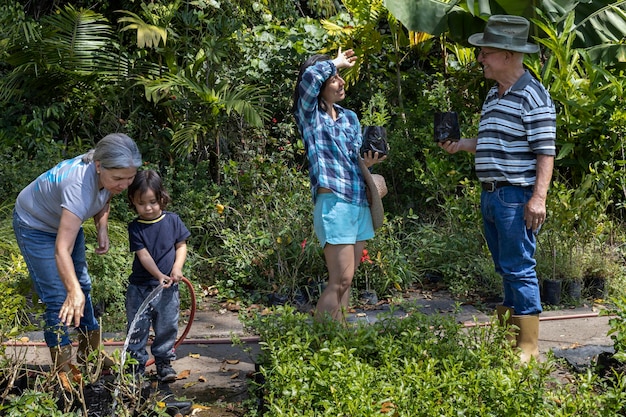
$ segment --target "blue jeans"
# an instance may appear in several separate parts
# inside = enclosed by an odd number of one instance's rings
[[[55,256],[55,250],[56,234],[37,230],[26,225],[14,210],[13,217],[13,228],[20,251],[27,265],[30,276],[37,294],[45,306],[45,320],[44,337],[48,347],[64,346],[71,343],[67,326],[59,320],[60,310],[66,298],[67,293],[58,272]],[[90,293],[91,287],[91,279],[88,273],[87,268],[84,234],[82,228],[78,232],[72,253],[72,258],[76,274],[81,288],[85,296],[85,305],[83,315],[78,328],[83,332],[87,331],[98,330],[99,326],[95,317]]]
[[[129,340],[128,351],[132,357],[138,361],[140,366],[145,366],[149,356],[146,348],[149,336],[150,326],[154,331],[154,339],[151,346],[151,352],[155,359],[155,364],[166,363],[176,359],[174,347],[177,338],[180,301],[178,283],[163,289],[160,297],[156,297],[139,316],[134,324],[135,328],[129,329],[142,303],[158,285],[141,285],[129,284],[126,295],[126,312],[128,323],[128,330]]]
[[[532,187],[504,186],[492,192],[483,191],[481,195],[481,211],[483,219],[486,240],[491,253],[496,272],[503,277],[504,296],[503,305],[514,308],[516,315],[538,314],[542,312],[538,280],[535,269],[536,263],[534,256],[536,248],[536,237],[532,230],[526,228],[524,217],[524,207],[532,195]]]

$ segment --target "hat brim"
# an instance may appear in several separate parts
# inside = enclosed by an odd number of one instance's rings
[[[483,37],[484,33],[477,33],[469,36],[468,41],[472,45],[480,47],[491,47],[499,49],[524,53],[537,53],[540,49],[539,45],[528,43],[524,45],[516,45],[504,43],[490,42],[484,41]]]
[[[373,226],[375,230],[379,229],[382,225],[384,220],[384,211],[382,199],[379,193],[374,179],[372,175],[362,159],[359,158],[359,166],[362,174],[365,180],[366,185],[370,191],[370,208]]]

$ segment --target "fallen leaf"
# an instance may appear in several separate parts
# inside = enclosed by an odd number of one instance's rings
[[[231,364],[238,364],[240,361],[237,359],[232,359],[230,360],[226,360],[226,363]]]
[[[203,376],[199,376],[198,379],[199,382],[207,382],[207,379]]]
[[[384,414],[388,413],[392,410],[396,408],[395,404],[394,404],[390,402],[386,402],[381,405],[381,413],[385,413]]]
[[[83,380],[83,376],[81,370],[78,369],[76,365],[72,364],[69,364],[72,377],[72,381],[78,384],[81,384]]]
[[[25,343],[29,342],[30,339],[28,337],[24,336],[25,337],[21,337],[19,340],[23,343]]]
[[[210,406],[206,406],[198,404],[193,404],[192,407],[193,410],[201,410],[199,411],[206,410],[210,410],[211,408]]]
[[[71,385],[67,376],[67,373],[61,370],[58,374],[59,379],[64,390],[68,392],[72,392],[72,388]]]
[[[214,296],[218,294],[219,293],[218,289],[214,286],[205,287],[207,286],[202,286],[203,294],[206,296]]]
[[[189,371],[191,370],[183,370],[185,371],[181,371],[177,376],[177,379],[185,379],[189,377],[191,372]]]
[[[196,405],[198,404],[193,404],[192,406],[192,410],[190,416],[194,416],[194,415],[202,413],[204,411],[210,410],[212,408],[208,406]]]
[[[201,355],[197,353],[189,353],[189,357],[196,359],[200,358]]]
[[[237,372],[233,374],[230,377],[230,379],[233,379],[238,378],[239,374],[239,372]]]
[[[189,383],[185,383],[182,387],[184,389],[185,389],[189,388],[197,384],[197,382],[187,382]]]
[[[241,308],[238,302],[236,303],[228,303],[226,306],[226,308],[230,311],[239,311]]]

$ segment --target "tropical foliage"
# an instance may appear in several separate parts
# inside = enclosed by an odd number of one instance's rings
[[[27,273],[11,234],[11,208],[19,191],[54,162],[84,152],[108,132],[125,132],[139,143],[146,166],[160,170],[174,199],[171,209],[179,213],[192,232],[186,275],[195,283],[214,286],[221,297],[242,304],[281,302],[295,303],[302,310],[311,306],[325,279],[325,264],[312,230],[310,197],[304,148],[291,115],[292,93],[300,62],[311,53],[335,54],[338,47],[355,49],[359,64],[344,74],[349,86],[345,104],[362,118],[386,125],[391,151],[389,159],[375,169],[386,177],[390,191],[385,200],[386,223],[369,245],[355,279],[354,302],[366,287],[391,301],[411,286],[434,283],[449,290],[456,298],[477,302],[500,295],[501,283],[493,268],[480,228],[479,199],[471,155],[446,155],[432,142],[433,112],[444,107],[458,111],[463,137],[475,136],[482,100],[490,87],[466,42],[468,35],[482,30],[489,14],[506,13],[525,15],[531,20],[533,40],[541,46],[541,55],[526,57],[526,67],[548,88],[558,109],[558,158],[548,202],[549,218],[540,235],[540,271],[554,272],[553,264],[566,265],[575,253],[583,276],[602,276],[608,279],[606,297],[624,293],[624,215],[626,151],[622,38],[626,35],[625,1],[386,0],[168,1],[95,1],[89,0],[38,2],[6,0],[0,4],[0,191],[0,264],[1,314],[0,335],[7,337],[29,322],[21,306],[33,304]],[[104,325],[116,330],[123,326],[122,293],[130,264],[124,225],[133,215],[122,197],[114,199],[111,220],[112,251],[108,256],[89,259],[96,301],[104,308]],[[353,359],[355,354],[348,348],[331,353]],[[319,355],[315,359],[327,364],[331,357]],[[368,363],[353,372],[370,372]]]
[[[425,32],[435,35],[445,34],[455,41],[465,42],[469,35],[481,31],[485,21],[490,15],[505,14],[523,16],[531,20],[543,15],[561,31],[565,31],[566,21],[569,15],[573,16],[573,24],[568,29],[573,31],[575,39],[573,46],[587,50],[597,62],[612,64],[623,64],[626,60],[626,51],[622,42],[626,32],[624,17],[626,12],[626,1],[532,0],[419,0],[408,2],[401,0],[386,0],[385,5],[397,19],[409,29],[416,32]],[[537,37],[543,37],[542,29],[535,27],[532,32]]]

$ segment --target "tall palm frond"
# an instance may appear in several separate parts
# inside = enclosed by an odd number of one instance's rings
[[[201,104],[211,104],[217,101],[218,97],[213,89],[195,79],[188,77],[181,73],[175,74],[169,72],[158,78],[153,78],[139,77],[137,84],[144,86],[146,98],[150,101],[157,103],[165,97],[172,91],[177,89],[187,91],[193,94]]]
[[[263,106],[265,101],[269,96],[257,87],[245,85],[233,86],[228,83],[224,83],[213,88],[181,73],[175,74],[169,73],[158,79],[139,78],[138,84],[144,86],[146,96],[156,103],[172,91],[179,89],[196,97],[196,105],[207,107],[207,118],[223,110],[227,116],[234,112],[242,116],[245,122],[254,127],[259,127],[270,118],[269,111]]]
[[[234,112],[240,115],[243,119],[247,123],[253,127],[262,127],[264,122],[269,120],[271,115],[268,109],[263,106],[264,101],[270,97],[257,86],[244,85],[234,86],[225,83],[218,91],[217,95],[224,106],[226,114],[229,115]]]
[[[90,10],[77,10],[68,5],[57,14],[48,16],[41,20],[41,37],[34,38],[29,42],[15,47],[6,58],[6,62],[13,66],[13,70],[0,81],[0,101],[5,101],[28,92],[40,96],[60,94],[78,82],[89,83],[101,76],[112,76],[117,74],[119,66],[117,54],[106,53],[112,49],[112,29],[105,17]]]
[[[190,155],[198,146],[208,134],[210,129],[211,128],[204,123],[198,122],[185,122],[182,127],[176,130],[172,138],[172,149],[175,154],[183,156]]]
[[[128,25],[122,28],[121,31],[133,30],[137,30],[137,46],[140,48],[157,48],[162,40],[164,47],[167,40],[167,31],[164,27],[160,27],[146,22],[134,13],[124,10],[117,11],[128,15],[128,17],[123,17],[119,19],[119,22],[128,23]]]
[[[175,152],[180,155],[186,156],[195,151],[204,151],[203,147],[210,146],[207,142],[207,133],[219,130],[220,120],[235,114],[239,116],[251,127],[261,127],[271,116],[268,109],[264,105],[269,96],[257,86],[242,85],[234,86],[226,82],[214,86],[210,86],[195,78],[190,77],[181,72],[177,74],[168,73],[157,79],[139,78],[138,84],[144,87],[146,97],[155,103],[172,94],[181,94],[191,101],[194,115],[192,120],[187,120],[183,123],[183,127],[175,131],[172,144]]]
[[[86,9],[78,10],[69,5],[64,9],[60,10],[59,14],[48,16],[46,20],[48,35],[45,40],[45,47],[43,51],[48,65],[56,66],[79,75],[89,75],[95,72],[102,71],[101,51],[109,45],[113,31],[110,25],[102,15]]]

